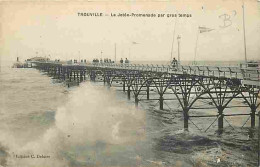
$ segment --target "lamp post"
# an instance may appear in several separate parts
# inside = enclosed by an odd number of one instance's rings
[[[246,36],[245,31],[246,31],[245,27],[245,23],[244,10],[244,0],[243,3],[242,7],[243,11],[243,28],[244,42],[244,47],[245,61],[247,67],[247,56],[246,43]]]
[[[181,38],[179,34],[177,38],[178,44],[178,64],[180,64],[180,42]]]
[[[170,62],[173,58],[173,50],[174,42],[175,32],[176,28],[177,20],[178,17],[177,17],[175,22],[173,34],[172,42],[171,53],[171,57]]]
[[[193,64],[196,65],[196,60],[197,52],[197,48],[199,36],[200,31],[199,30],[199,26],[198,28],[197,35],[195,47],[195,52]]]

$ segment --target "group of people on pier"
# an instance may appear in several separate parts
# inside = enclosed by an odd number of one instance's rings
[[[75,59],[71,60],[73,59],[67,61],[68,64],[75,64],[82,63],[86,63],[87,61],[88,60],[84,59],[79,60],[79,63],[77,59]],[[56,62],[57,60],[57,62],[61,61],[59,59],[54,61]]]
[[[92,62],[95,63],[116,63],[110,59],[106,58],[105,58],[103,62],[102,57],[100,60],[96,58],[95,59],[94,58]],[[127,64],[131,62],[126,58],[125,61],[121,58],[119,62],[120,62],[120,64],[126,63]]]
[[[112,59],[105,58],[104,61],[104,63],[113,63],[115,62],[110,60]]]
[[[100,60],[95,58],[95,60],[94,58],[92,62],[95,63],[103,63],[102,57]],[[106,58],[104,59],[104,63],[113,63],[115,62],[110,59]]]
[[[130,63],[128,59],[126,57],[125,62],[126,64]],[[123,64],[124,62],[122,58],[120,60],[120,64]]]

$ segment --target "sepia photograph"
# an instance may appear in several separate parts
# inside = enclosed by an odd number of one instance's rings
[[[260,0],[216,0],[212,1],[200,0],[119,0],[115,1],[103,0],[62,0],[58,1],[44,0],[0,0],[0,167],[260,167],[260,15]]]

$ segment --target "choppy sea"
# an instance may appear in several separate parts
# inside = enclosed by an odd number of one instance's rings
[[[220,135],[216,132],[217,128],[216,122],[207,132],[199,130],[196,126],[206,129],[214,120],[214,118],[206,118],[194,119],[190,123],[188,132],[183,130],[183,119],[178,101],[167,101],[165,105],[165,111],[160,111],[157,101],[141,101],[137,109],[134,105],[134,99],[127,100],[127,94],[115,87],[108,88],[101,83],[86,81],[77,86],[68,88],[65,84],[35,69],[18,69],[7,67],[2,67],[0,73],[0,166],[7,167],[76,167],[99,166],[123,166],[127,167],[134,166],[172,166],[176,167],[239,166],[257,166],[258,158],[258,138],[257,133],[258,127],[254,130],[250,130],[250,120],[242,129],[241,127],[248,117],[229,117],[225,123],[225,131]],[[212,113],[217,113],[217,111],[208,109],[211,111],[199,111],[194,115],[207,112]],[[242,108],[241,112],[249,112],[250,108]],[[226,112],[237,112],[238,109],[230,109]]]

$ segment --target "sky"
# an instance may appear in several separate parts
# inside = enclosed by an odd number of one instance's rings
[[[176,1],[130,1],[126,2],[90,1],[58,1],[54,2],[48,1],[0,1],[0,57],[2,61],[10,60],[15,61],[17,56],[22,60],[36,56],[48,57],[52,59],[68,60],[73,59],[84,59],[91,60],[95,58],[106,58],[115,59],[115,48],[116,50],[116,60],[128,58],[133,61],[167,61],[171,59],[171,49],[173,57],[178,57],[178,47],[179,45],[180,60],[185,61],[190,61],[194,60],[201,61],[233,61],[245,59],[243,27],[243,17],[242,0],[216,0],[212,1],[200,0],[193,0]],[[260,60],[260,3],[256,0],[244,0],[245,34],[247,56],[248,60]],[[157,16],[152,18],[142,17],[110,17],[111,13],[136,13],[149,14],[153,13]],[[107,16],[98,17],[84,16],[78,16],[78,12],[93,13],[102,13]],[[158,14],[188,14],[192,17],[157,17]],[[198,26],[212,29],[212,31],[202,33],[198,33]],[[180,41],[177,40],[177,36],[180,36]],[[197,52],[195,59],[195,47]]]

